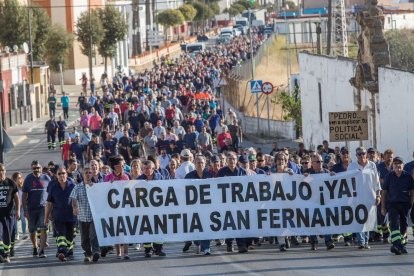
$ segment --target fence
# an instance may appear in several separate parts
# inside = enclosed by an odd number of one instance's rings
[[[224,99],[222,99],[224,106],[231,107],[237,114],[244,133],[259,136],[269,135],[274,138],[283,139],[295,139],[294,121],[270,120],[270,122],[266,119],[254,117],[247,114],[248,113],[252,114],[251,109],[252,107],[256,108],[256,102],[255,97],[248,92],[246,93],[249,89],[249,84],[248,80],[251,80],[252,64],[251,60],[247,60],[246,62],[232,69],[226,78],[227,84],[222,92]],[[256,67],[263,59],[266,55],[269,47],[273,44],[276,38],[273,34],[260,47],[253,58]],[[255,105],[251,105],[253,101]]]
[[[250,59],[238,66],[237,66],[231,70],[230,75],[236,79],[250,80],[251,78],[252,67],[252,63]],[[267,53],[267,49],[273,44],[276,37],[275,35],[271,35],[259,48],[255,55],[253,59],[254,61],[255,66],[261,62],[263,58]]]

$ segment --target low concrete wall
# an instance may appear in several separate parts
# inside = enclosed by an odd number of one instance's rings
[[[268,120],[260,118],[259,121],[259,125],[257,125],[257,118],[255,117],[245,116],[244,113],[234,108],[226,99],[222,98],[222,106],[224,111],[227,112],[228,108],[231,108],[237,115],[240,124],[243,130],[243,133],[255,136],[267,136],[268,138],[272,138],[272,140],[292,140],[296,139],[294,125],[295,125],[293,121],[270,120],[270,136],[268,130]]]

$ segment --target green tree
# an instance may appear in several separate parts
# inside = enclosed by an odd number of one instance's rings
[[[249,1],[244,0],[240,0],[234,3],[233,4],[233,5],[238,4],[236,5],[240,5],[244,7],[244,10],[246,10],[250,8],[251,9],[255,9],[261,6],[260,5],[256,0],[253,4]]]
[[[294,91],[292,95],[287,91],[283,91],[277,95],[276,99],[276,103],[281,104],[284,113],[283,120],[295,120],[296,125],[295,126],[297,136],[300,136],[302,128],[302,119],[301,108],[300,91],[299,87],[295,87]]]
[[[28,42],[27,16],[25,12],[26,10],[22,8],[17,0],[0,0],[0,42],[3,46],[7,46],[12,47],[16,45],[20,47],[24,42]]]
[[[392,67],[410,71],[414,71],[414,33],[410,30],[390,30],[385,34],[389,47],[391,62]]]
[[[46,48],[45,46],[51,27],[51,23],[48,15],[44,9],[39,7],[36,7],[31,9],[32,20],[34,28],[32,28],[32,38],[33,56],[34,60],[43,60],[46,52]]]
[[[76,38],[81,44],[81,52],[87,56],[91,53],[95,56],[95,49],[94,45],[99,45],[104,37],[104,29],[97,10],[92,10],[92,12],[86,11],[82,12],[78,19],[76,23]],[[92,44],[92,49],[90,48]]]
[[[214,16],[214,15],[213,11],[209,8],[210,7],[202,2],[196,1],[194,1],[192,5],[196,9],[197,13],[195,17],[194,16],[194,21],[201,22],[205,20],[209,19]]]
[[[65,29],[60,25],[54,24],[56,25],[51,26],[48,37],[45,43],[46,54],[45,56],[48,63],[52,71],[57,72],[59,71],[59,64],[62,64],[62,67],[65,68],[67,67],[67,61],[66,63],[67,55],[69,50],[72,46],[73,42],[73,36],[67,33]]]
[[[288,7],[288,9],[294,11],[298,9],[296,5],[293,1],[287,1],[286,4]]]
[[[220,8],[218,3],[214,2],[215,3],[210,3],[209,6],[215,16],[216,13],[217,15],[220,14]]]
[[[184,16],[179,9],[168,9],[158,14],[157,20],[159,24],[160,24],[164,27],[165,35],[166,35],[169,28],[172,27],[183,24],[185,20]]]
[[[103,9],[99,9],[98,11],[102,25],[104,30],[104,34],[103,38],[98,45],[99,54],[104,57],[105,70],[107,73],[107,59],[113,57],[116,53],[117,43],[125,38],[127,34],[128,30],[128,26],[121,14],[117,9],[112,6],[107,6]]]
[[[197,10],[191,5],[189,4],[185,4],[179,7],[179,9],[180,11],[184,17],[185,21],[192,21],[196,15],[197,14]]]

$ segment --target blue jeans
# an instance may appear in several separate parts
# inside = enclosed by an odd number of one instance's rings
[[[368,245],[369,236],[369,232],[358,232],[360,233],[356,233],[357,239],[358,244],[359,246]]]
[[[24,215],[24,210],[22,206],[21,207],[20,212],[21,216],[20,214],[21,219],[20,221],[21,225],[22,233],[24,236],[27,232],[27,224],[26,219]]]
[[[198,241],[194,241],[194,244],[198,246],[200,245],[200,251],[203,252],[210,249],[210,240],[200,240]]]

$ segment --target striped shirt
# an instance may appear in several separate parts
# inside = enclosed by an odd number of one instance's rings
[[[71,193],[70,197],[72,200],[76,199],[78,203],[78,212],[79,212],[77,217],[79,221],[84,222],[92,222],[93,220],[92,215],[89,204],[85,185],[83,182],[75,186]]]

